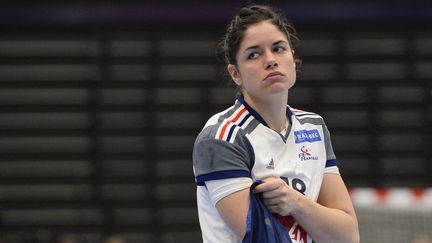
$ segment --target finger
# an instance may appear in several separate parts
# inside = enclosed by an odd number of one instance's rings
[[[279,180],[274,180],[274,178],[270,179],[272,180],[265,179],[267,180],[264,180],[264,183],[257,185],[254,190],[254,193],[258,193],[268,191],[274,190],[280,187],[282,183],[281,182],[283,180],[277,181]]]
[[[277,190],[266,191],[262,193],[262,198],[265,199],[275,198],[281,195],[282,194],[278,191],[280,190],[275,189]]]
[[[276,205],[271,205],[273,206],[269,206],[267,207],[268,209],[271,213],[275,213],[279,214],[280,212],[280,207]]]
[[[264,204],[267,206],[275,206],[279,204],[279,199],[277,198],[265,198],[267,199],[263,199]]]
[[[258,193],[270,191],[275,190],[280,187],[279,186],[279,185],[275,183],[263,183],[255,187],[254,191],[252,192],[257,193]]]

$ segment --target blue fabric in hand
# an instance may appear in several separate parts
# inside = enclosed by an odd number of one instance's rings
[[[248,212],[247,218],[246,233],[242,241],[244,243],[292,243],[291,239],[287,230],[276,218],[268,209],[263,202],[260,194],[254,194],[253,190],[258,184],[264,183],[260,180],[256,180],[251,186],[250,191],[250,206]]]

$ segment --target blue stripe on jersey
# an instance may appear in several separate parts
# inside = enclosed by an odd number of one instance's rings
[[[238,97],[238,101],[244,105],[247,109],[249,113],[253,115],[259,122],[268,127],[269,127],[268,125],[262,117],[249,105],[248,105],[244,99],[243,95],[242,95]]]
[[[293,115],[293,114],[289,106],[288,105],[286,110],[287,116],[289,120],[290,124],[292,124],[291,116]]]
[[[232,135],[234,131],[234,130],[237,126],[235,124],[230,128],[226,141],[230,141]],[[247,114],[238,125],[239,126],[241,127],[251,115],[252,114]]]
[[[249,171],[239,170],[231,170],[227,171],[217,171],[202,175],[196,177],[196,185],[201,186],[205,186],[205,182],[208,181],[213,180],[224,179],[233,178],[246,177],[250,178],[251,176],[250,172]]]
[[[243,119],[238,125],[241,126],[244,124],[251,115],[250,113],[246,115]]]
[[[237,125],[233,124],[230,129],[227,137],[226,141],[230,141],[232,134],[236,126]]]
[[[337,160],[335,159],[331,159],[333,160],[327,160],[326,163],[325,167],[327,167],[336,166],[337,164]]]

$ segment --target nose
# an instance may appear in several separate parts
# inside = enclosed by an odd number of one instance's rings
[[[272,61],[268,61],[265,66],[266,69],[272,69],[277,67],[278,65],[276,61],[274,60],[270,60]]]
[[[278,65],[272,52],[271,51],[267,51],[266,54],[265,65],[265,69],[273,69],[277,67]]]

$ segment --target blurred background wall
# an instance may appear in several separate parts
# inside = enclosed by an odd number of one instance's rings
[[[214,49],[231,17],[245,4],[231,1],[125,1],[121,3],[89,2],[54,3],[41,1],[1,4],[0,12],[0,242],[60,242],[62,237],[73,234],[75,242],[100,242],[105,235],[119,234],[128,242],[201,242],[196,209],[194,176],[192,172],[191,151],[195,137],[211,115],[231,105],[237,92],[222,81],[223,66],[215,58]],[[430,209],[405,215],[398,209],[390,216],[383,216],[374,208],[358,208],[363,242],[414,242],[419,237],[427,238],[432,225],[432,190],[432,143],[431,139],[432,89],[432,4],[421,1],[315,1],[266,1],[272,5],[283,10],[298,30],[303,41],[299,52],[303,62],[302,72],[290,94],[290,106],[320,113],[330,129],[341,172],[351,190],[366,188],[366,202],[375,195],[380,200],[394,188],[403,190],[402,198],[426,198],[421,207]],[[398,236],[399,230],[384,231],[385,226],[394,228],[396,223],[409,230]]]

